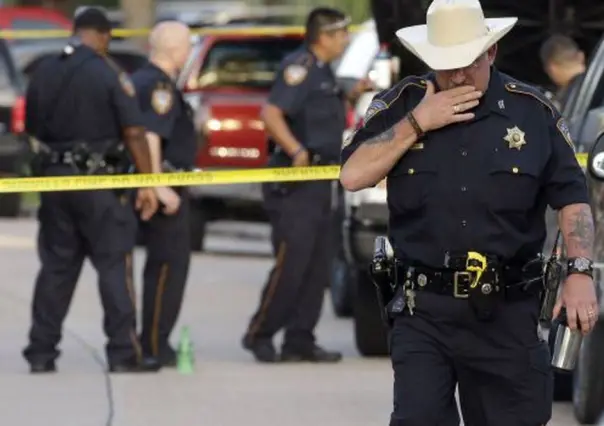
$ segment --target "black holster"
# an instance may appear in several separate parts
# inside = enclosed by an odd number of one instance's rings
[[[374,255],[369,270],[370,276],[376,288],[376,294],[382,320],[386,326],[391,327],[390,316],[387,309],[388,306],[393,299],[396,293],[395,272],[395,260],[388,257],[386,247],[388,243],[386,237],[376,237],[375,244]]]
[[[542,256],[538,256],[521,265],[515,264],[502,265],[489,264],[474,287],[470,286],[468,294],[469,301],[479,320],[490,321],[496,317],[497,311],[502,303],[513,301],[520,298],[538,297],[542,294],[544,274],[543,276],[544,261]]]
[[[478,319],[482,321],[490,321],[495,318],[499,305],[502,299],[500,294],[502,289],[499,280],[499,276],[497,269],[493,267],[489,267],[482,274],[479,280],[474,285],[470,285],[468,295],[470,304]]]

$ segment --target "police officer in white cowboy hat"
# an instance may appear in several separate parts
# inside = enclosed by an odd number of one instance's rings
[[[569,259],[568,272],[554,315],[565,306],[570,327],[588,333],[597,321],[598,311],[592,272],[594,229],[584,174],[576,160],[567,125],[549,101],[538,90],[498,71],[493,65],[497,50],[496,43],[516,24],[517,18],[485,19],[478,0],[434,0],[427,12],[427,24],[398,30],[397,35],[403,44],[435,71],[421,77],[411,76],[375,97],[361,126],[343,149],[340,181],[347,190],[355,191],[370,187],[387,177],[390,225],[389,234],[397,260],[396,293],[388,305],[391,356],[394,372],[394,405],[390,426],[459,426],[459,416],[454,396],[457,384],[464,421],[467,426],[541,426],[550,421],[552,406],[552,380],[549,350],[536,332],[543,265],[540,256],[545,238],[545,210],[548,204],[557,212]]]

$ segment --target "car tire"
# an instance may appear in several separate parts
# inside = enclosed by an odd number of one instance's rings
[[[330,284],[330,292],[332,307],[337,318],[348,318],[352,316],[353,312],[353,291],[356,279],[353,269],[349,267],[342,255],[335,256],[332,266]]]
[[[0,194],[0,217],[7,217],[14,218],[20,216],[21,210],[21,194],[17,193],[6,193],[4,194]]]
[[[357,348],[360,354],[365,357],[382,357],[388,355],[387,329],[382,321],[377,300],[377,294],[368,272],[360,270],[357,274],[357,278],[355,281],[355,290],[353,300],[353,310],[355,339]]]
[[[577,367],[574,374],[574,383],[572,397],[575,417],[578,422],[582,424],[595,424],[601,417],[604,410],[604,365],[602,361],[604,358],[604,322],[599,320],[595,327],[590,334],[585,337],[581,349]]]
[[[564,372],[554,369],[553,376],[554,374],[554,382],[553,397],[554,401],[563,402],[567,402],[572,400],[573,390],[573,372]],[[550,353],[553,356],[555,338],[557,330],[560,325],[559,320],[553,320],[549,329],[548,342]]]
[[[190,209],[189,218],[190,224],[191,252],[204,252],[204,247],[206,232],[208,217],[208,213],[199,203],[194,200],[190,200]]]

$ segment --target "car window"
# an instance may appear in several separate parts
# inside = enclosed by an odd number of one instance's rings
[[[7,89],[12,87],[12,82],[9,70],[6,63],[4,59],[0,59],[0,90],[2,90]]]
[[[139,54],[134,53],[114,52],[110,50],[109,54],[117,63],[124,71],[131,74],[147,62],[146,56]]]
[[[272,84],[283,58],[301,45],[302,40],[292,39],[275,38],[273,39],[226,40],[216,42],[209,51],[201,67],[197,82],[198,88],[233,87],[239,87],[269,89]]]
[[[66,28],[60,23],[47,20],[39,19],[35,19],[25,18],[17,19],[11,19],[11,30],[22,30],[20,31],[29,30],[65,30]],[[16,44],[32,43],[38,41],[34,38],[29,39],[25,38],[23,39],[16,39],[10,41]],[[48,38],[46,39],[49,40],[54,39],[54,37]],[[55,37],[58,38],[65,38],[63,37]]]

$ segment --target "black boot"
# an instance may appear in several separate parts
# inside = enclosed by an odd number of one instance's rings
[[[263,363],[274,363],[278,361],[278,356],[275,347],[270,339],[255,339],[245,335],[242,341],[242,346],[253,354],[256,361]]]
[[[329,351],[324,349],[317,345],[315,345],[305,348],[300,347],[292,348],[285,346],[284,345],[281,356],[281,362],[306,362],[329,363],[333,363],[341,361],[342,357],[342,353],[335,351]]]
[[[116,363],[109,363],[109,372],[114,373],[152,373],[156,372],[160,370],[162,366],[160,362],[155,358],[148,357],[144,357],[140,362],[135,358],[134,358]]]
[[[56,365],[54,360],[49,360],[47,361],[35,361],[30,363],[30,372],[33,374],[52,373],[56,372]]]

